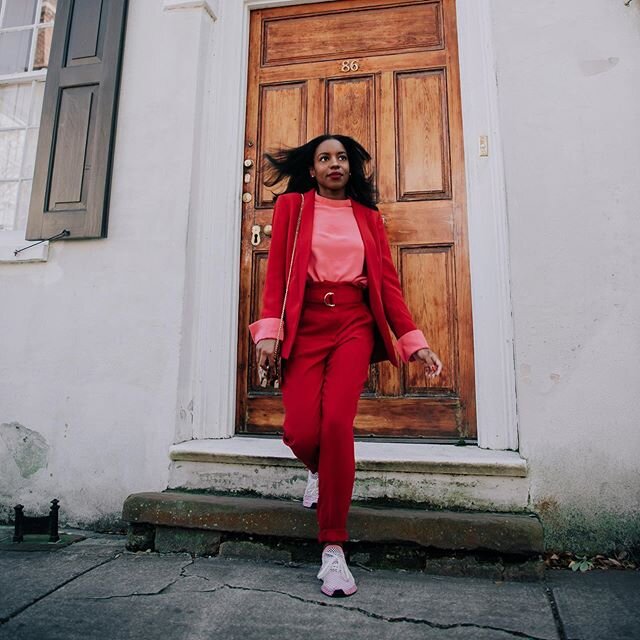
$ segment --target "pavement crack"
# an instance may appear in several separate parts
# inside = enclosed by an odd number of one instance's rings
[[[559,612],[559,608],[552,588],[545,579],[544,591],[548,601],[560,640],[568,640],[562,619]]]
[[[184,573],[187,567],[188,567],[194,564],[195,560],[192,556],[189,561],[181,567],[179,575],[179,577],[189,577],[188,575]]]
[[[370,618],[392,623],[402,622],[411,624],[424,625],[434,629],[443,630],[462,628],[472,628],[502,632],[510,636],[530,640],[547,640],[547,639],[522,632],[489,625],[484,625],[473,623],[454,623],[448,624],[435,622],[422,618],[414,618],[406,616],[387,616],[369,611],[361,607],[344,605],[333,602],[327,602],[306,598],[285,592],[271,589],[263,589],[252,587],[245,587],[236,585],[224,584],[219,588],[227,588],[233,590],[253,591],[264,593],[272,593],[285,596],[304,603],[320,606],[340,608],[344,610],[362,614]]]
[[[106,600],[124,598],[131,598],[155,596],[160,595],[169,587],[177,581],[176,579],[158,591],[154,592],[136,592],[128,594],[118,594],[109,596],[89,597],[83,597],[82,600],[98,600],[102,601]],[[189,593],[212,593],[226,587],[226,584],[209,589],[189,590]]]
[[[193,564],[194,560],[192,557],[188,562],[181,567],[178,576],[162,587],[158,590],[151,592],[135,592],[127,594],[117,594],[106,596],[86,596],[81,599],[98,601],[101,600],[106,600],[122,598],[127,598],[141,596],[151,596],[160,595],[164,593],[172,586],[181,579],[184,578],[191,577],[184,573],[187,567]]]
[[[30,602],[12,612],[7,616],[0,618],[0,626],[6,623],[22,613],[29,608],[57,591],[73,581],[104,565],[116,559],[122,555],[120,551],[103,561],[98,563],[62,582],[43,594],[35,598]]]

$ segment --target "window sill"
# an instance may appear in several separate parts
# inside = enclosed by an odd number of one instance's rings
[[[476,446],[461,446],[449,445],[377,442],[360,442],[355,443],[356,455],[356,468],[360,471],[391,471],[417,473],[523,477],[527,477],[527,463],[518,452],[482,449]],[[169,453],[172,461],[180,461],[255,465],[289,467],[301,465],[280,438],[248,437],[234,437],[225,439],[210,439],[186,441],[172,446]]]
[[[204,9],[213,20],[216,20],[219,14],[218,3],[214,0],[164,0],[163,8],[165,11],[191,9]]]
[[[15,255],[14,251],[29,245],[32,242],[25,240],[25,231],[10,231],[0,230],[0,263],[14,263],[47,262],[48,256],[49,241],[43,242]]]
[[[0,75],[0,85],[22,83],[28,83],[34,81],[46,81],[47,69],[27,72],[19,72],[11,74]]]

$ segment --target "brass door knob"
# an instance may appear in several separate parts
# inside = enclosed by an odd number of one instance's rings
[[[242,200],[244,203],[248,203],[251,202],[252,198],[252,197],[251,193],[247,192],[244,192],[242,195]]]
[[[272,225],[270,224],[268,224],[263,227],[263,232],[266,236],[270,237],[272,233]]]

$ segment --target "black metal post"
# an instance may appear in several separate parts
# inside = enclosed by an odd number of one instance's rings
[[[22,542],[24,535],[24,512],[23,514],[24,505],[19,504],[14,507],[15,515],[15,527],[14,531],[13,542]]]
[[[55,542],[59,541],[58,526],[58,519],[59,503],[58,499],[53,499],[51,502],[50,512],[49,531],[49,542]]]

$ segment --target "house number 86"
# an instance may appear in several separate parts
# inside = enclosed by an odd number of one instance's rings
[[[358,62],[355,60],[344,60],[341,64],[341,72],[356,72],[359,68]]]

